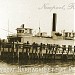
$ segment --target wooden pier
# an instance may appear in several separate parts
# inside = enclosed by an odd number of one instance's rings
[[[30,60],[75,60],[75,46],[69,45],[68,46],[64,45],[61,46],[56,44],[48,44],[46,45],[42,43],[38,44],[34,42],[31,46],[29,43],[20,44],[16,43],[16,45],[13,41],[13,43],[1,43],[0,46],[0,60],[4,61],[19,62],[23,60],[23,61]]]

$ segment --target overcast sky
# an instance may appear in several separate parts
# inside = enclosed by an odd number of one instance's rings
[[[25,24],[25,27],[28,27],[33,29],[33,32],[36,32],[34,31],[38,32],[38,27],[40,26],[42,32],[47,32],[49,36],[51,34],[52,24],[52,17],[53,13],[57,13],[57,31],[61,32],[61,30],[71,31],[74,30],[74,11],[73,7],[74,3],[73,0],[0,0],[0,38],[6,38],[6,37],[8,34],[8,24],[9,26],[9,31],[13,33],[9,33],[9,34],[16,33],[16,28],[21,26],[21,24]]]

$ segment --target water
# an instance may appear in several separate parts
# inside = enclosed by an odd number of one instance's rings
[[[4,62],[0,62],[0,75],[36,75],[34,74],[39,75],[75,75],[75,62],[73,61],[49,61],[47,62],[39,62],[38,64],[38,62],[34,64],[22,64],[24,65],[20,64],[12,64],[14,65],[10,64]]]
[[[47,60],[43,61],[39,61],[35,60],[37,61],[24,61],[20,63],[16,63],[12,62],[13,63],[7,62],[9,63],[1,61],[0,62],[0,75],[75,75],[75,61],[70,60],[68,61],[58,61],[60,60],[50,61]],[[68,41],[68,43],[66,40],[64,44],[64,42],[63,40],[63,44],[69,45],[67,44],[74,45],[74,41],[70,42],[72,41]],[[61,46],[61,42],[59,41],[57,42],[60,43]],[[56,40],[55,42],[57,43]]]

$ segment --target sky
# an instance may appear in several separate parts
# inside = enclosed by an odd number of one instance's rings
[[[50,34],[51,36],[52,24],[52,19],[53,13],[56,13],[57,15],[57,22],[56,24],[58,33],[59,32],[61,32],[63,30],[72,32],[70,31],[74,30],[74,8],[73,10],[74,6],[74,0],[0,0],[0,38],[4,39],[5,38],[9,35],[8,34],[15,34],[16,32],[16,28],[22,26],[20,25],[25,24],[25,27],[31,28],[33,29],[33,33],[36,34],[39,30],[39,25],[41,29],[41,32],[47,32],[49,36]],[[8,32],[9,30],[9,33]]]

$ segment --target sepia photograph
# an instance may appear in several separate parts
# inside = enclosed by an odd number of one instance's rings
[[[75,75],[75,31],[74,14],[75,4],[74,0],[0,0],[0,75]]]

